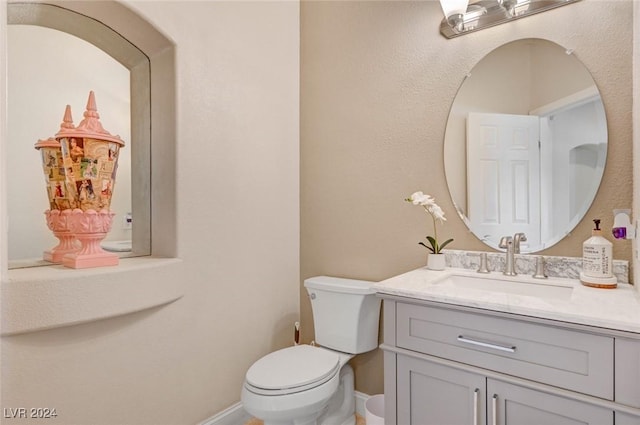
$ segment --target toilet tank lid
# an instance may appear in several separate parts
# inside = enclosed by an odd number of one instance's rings
[[[336,292],[356,294],[374,294],[377,292],[373,288],[373,282],[368,281],[342,278],[323,276],[316,276],[305,280],[304,283],[305,287],[315,289]]]

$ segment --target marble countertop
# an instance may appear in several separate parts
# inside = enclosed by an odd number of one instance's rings
[[[378,293],[478,308],[592,326],[609,329],[631,332],[640,334],[640,293],[630,284],[621,283],[614,289],[602,289],[583,286],[578,279],[559,278],[534,279],[526,275],[508,277],[500,273],[481,274],[464,269],[450,268],[443,271],[432,271],[425,268],[420,268],[376,283],[374,287]],[[452,275],[486,278],[501,281],[502,290],[490,290],[456,286],[447,280]],[[562,295],[543,297],[525,294],[532,284],[565,287],[559,291]],[[527,283],[526,287],[518,286]]]

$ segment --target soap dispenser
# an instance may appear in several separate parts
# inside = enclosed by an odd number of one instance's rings
[[[612,243],[602,236],[602,232],[600,228],[601,219],[594,219],[595,227],[592,232],[592,236],[583,243],[583,266],[580,275],[580,280],[583,285],[600,288],[616,288],[617,284],[617,278],[613,275],[612,256]]]

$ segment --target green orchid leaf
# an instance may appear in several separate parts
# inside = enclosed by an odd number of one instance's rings
[[[438,244],[436,240],[436,239],[430,236],[428,236],[426,237],[430,244],[431,244],[433,254],[434,253],[439,253]]]
[[[434,249],[432,247],[428,246],[422,242],[419,242],[419,245],[421,245],[428,249],[430,252],[435,253]]]
[[[452,242],[453,242],[453,239],[448,239],[448,240],[441,244],[439,248],[439,252],[440,251],[447,245]]]

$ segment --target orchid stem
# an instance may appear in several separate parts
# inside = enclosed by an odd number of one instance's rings
[[[437,228],[435,216],[431,215],[433,221],[434,233],[434,238],[436,245],[434,248],[436,254],[439,254],[438,243],[438,241]]]
[[[436,222],[436,218],[426,206],[423,206],[423,207],[427,213],[431,216],[433,222],[434,234],[435,246],[433,246],[434,251],[435,254],[439,254],[438,243],[437,227]]]

